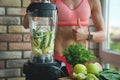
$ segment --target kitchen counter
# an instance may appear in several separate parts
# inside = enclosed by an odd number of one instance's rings
[[[57,79],[60,80],[74,80],[68,77],[64,77],[62,78]]]

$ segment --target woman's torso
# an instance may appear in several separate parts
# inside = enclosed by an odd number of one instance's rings
[[[86,46],[87,48],[87,43],[86,45],[87,41],[86,40],[78,41],[74,38],[72,30],[73,27],[63,27],[65,28],[61,27],[58,27],[55,41],[55,53],[56,53],[62,56],[63,54],[64,49],[71,44],[76,43],[80,43]],[[88,28],[86,27],[84,27],[84,30],[88,30]]]
[[[82,27],[85,29],[83,30],[88,30],[88,26],[89,22],[87,21],[89,21],[90,11],[90,7],[88,5],[90,4],[86,1],[88,0],[81,0],[78,5],[78,6],[73,9],[72,9],[67,5],[66,4],[66,3],[60,0],[56,0],[55,4],[57,5],[58,11],[58,26],[55,42],[55,53],[56,53],[62,56],[63,54],[63,50],[68,46],[71,44],[75,43],[79,42],[77,43],[81,43],[85,45],[86,45],[86,41],[85,40],[83,41],[76,41],[74,37],[73,36],[73,31],[72,33],[73,26],[77,26],[77,18],[80,18],[81,22],[81,25],[85,27]]]
[[[88,26],[89,24],[89,18],[91,13],[89,12],[91,12],[90,7],[88,0],[56,0],[55,4],[56,4],[58,11],[58,26],[73,26],[73,25],[77,26],[77,19],[80,18],[81,24],[83,26]]]

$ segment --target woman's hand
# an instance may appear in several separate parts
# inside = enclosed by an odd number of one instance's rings
[[[80,22],[80,17],[77,21],[78,27],[74,26],[76,27],[73,27],[73,37],[78,41],[83,40],[87,40],[88,38],[89,32],[84,29],[81,25]]]

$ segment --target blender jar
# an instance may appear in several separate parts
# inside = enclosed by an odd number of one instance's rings
[[[57,25],[57,9],[55,5],[54,4],[41,2],[42,3],[32,3],[28,6],[27,10],[29,15],[29,22],[31,37],[31,44],[32,54],[31,61],[35,63],[53,63],[53,59],[54,47],[54,41],[56,33]]]

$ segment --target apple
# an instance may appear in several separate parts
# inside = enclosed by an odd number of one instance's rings
[[[86,79],[84,80],[100,80],[93,74],[89,73],[86,75]]]
[[[102,65],[99,63],[97,62],[93,63],[99,67],[99,71],[103,71]]]
[[[77,78],[78,74],[74,72],[72,74],[72,78],[75,79]]]
[[[78,73],[80,74],[77,74],[77,80],[84,80],[86,77],[86,75],[82,73]]]
[[[73,68],[73,72],[74,72],[78,74],[79,73],[87,74],[87,69],[85,65],[81,64],[76,64]]]
[[[95,74],[99,74],[100,70],[98,66],[97,65],[93,63],[89,63],[86,67],[87,68],[87,72],[90,73]]]
[[[80,73],[76,74],[78,73],[73,72],[72,74],[72,78],[76,80],[84,80],[86,78],[86,74]]]

